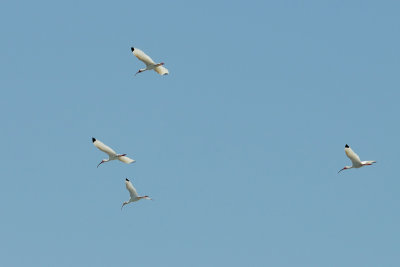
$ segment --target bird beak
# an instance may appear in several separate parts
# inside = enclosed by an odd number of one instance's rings
[[[98,169],[99,165],[100,165],[104,162],[102,160],[97,166]]]
[[[136,76],[139,72],[140,74],[140,69],[135,75]]]
[[[340,171],[347,169],[345,168],[341,169],[338,173],[342,172]]]
[[[121,211],[122,209],[125,204],[124,202],[121,207]]]

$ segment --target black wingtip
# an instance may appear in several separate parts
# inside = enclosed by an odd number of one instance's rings
[[[92,139],[93,144],[96,140],[93,136]]]
[[[345,148],[349,148],[348,143],[347,145],[346,143]]]
[[[131,51],[133,52],[134,51],[134,47],[131,47]]]
[[[126,181],[129,181],[128,177],[127,179],[126,177]]]

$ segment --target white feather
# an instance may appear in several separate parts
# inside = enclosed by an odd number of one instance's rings
[[[150,57],[141,50],[137,48],[134,48],[133,54],[140,60],[148,66],[154,65],[155,63]]]
[[[126,183],[126,187],[130,194],[131,199],[135,199],[139,197],[137,192],[135,188],[131,182],[126,180],[125,183]]]
[[[106,145],[100,141],[98,140],[96,140],[96,141],[92,143],[100,150],[104,152],[109,155],[110,158],[116,157],[117,155],[115,151],[111,148]]]
[[[358,155],[349,147],[347,148],[345,148],[345,152],[348,158],[351,160],[354,167],[361,166],[362,164],[360,159]]]

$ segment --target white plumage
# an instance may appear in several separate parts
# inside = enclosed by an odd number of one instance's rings
[[[165,75],[169,74],[169,70],[162,66],[165,64],[163,62],[159,63],[155,63],[150,57],[141,50],[137,48],[131,47],[131,50],[134,55],[140,60],[146,64],[146,68],[142,69],[139,69],[139,70],[135,75],[144,71],[149,70],[153,70],[160,74],[161,75]]]
[[[371,165],[374,163],[376,163],[376,161],[361,161],[358,155],[346,144],[345,147],[345,152],[347,156],[352,162],[352,166],[346,166],[338,172],[338,173],[342,171],[343,170],[354,168],[359,168],[367,165]]]
[[[138,201],[141,199],[147,199],[151,200],[152,199],[148,196],[139,196],[135,188],[132,183],[131,183],[129,179],[126,178],[125,182],[127,190],[129,191],[130,195],[130,200],[125,202],[123,202],[121,209],[122,209],[124,205],[129,204],[129,203]]]
[[[97,167],[102,163],[117,159],[127,164],[133,163],[136,161],[127,157],[126,158],[126,154],[118,154],[111,148],[100,141],[95,139],[96,138],[92,138],[92,141],[95,146],[100,150],[106,153],[109,157],[108,159],[104,159],[99,163]]]

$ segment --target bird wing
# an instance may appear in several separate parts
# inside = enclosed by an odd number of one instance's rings
[[[141,50],[137,48],[134,48],[133,54],[140,60],[146,64],[146,66],[150,65],[154,65],[155,63],[150,57]]]
[[[127,190],[129,191],[131,198],[137,198],[138,196],[136,189],[134,187],[130,181],[125,181]]]
[[[123,162],[128,164],[133,163],[136,161],[132,159],[128,158],[130,157],[122,156],[121,156],[117,158],[119,159],[119,160]]]
[[[156,66],[158,67],[154,68],[154,72],[155,70],[158,74],[162,75],[166,75],[169,74],[168,68],[167,70],[165,67],[161,66]]]
[[[96,140],[93,144],[100,150],[106,153],[111,157],[115,156],[117,155],[115,151],[100,141],[98,140]]]
[[[353,165],[361,165],[361,162],[359,156],[349,147],[347,148],[345,148],[345,152],[348,158],[352,161]]]

